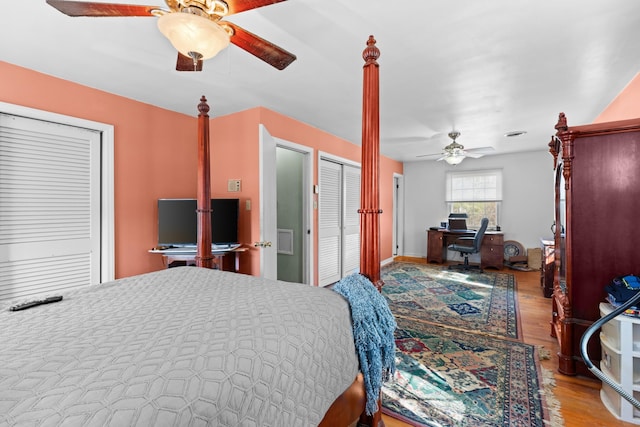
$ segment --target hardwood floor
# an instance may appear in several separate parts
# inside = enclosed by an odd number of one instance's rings
[[[540,275],[538,271],[530,272],[524,272],[506,269],[501,272],[514,274],[517,282],[518,306],[522,328],[524,342],[530,344],[544,347],[550,355],[549,359],[541,360],[541,366],[554,373],[556,386],[553,390],[556,399],[560,405],[565,427],[629,427],[637,425],[619,421],[605,408],[600,399],[600,381],[583,377],[572,377],[559,374],[556,369],[557,361],[556,355],[558,348],[556,339],[550,336],[551,299],[543,297],[540,285]],[[410,425],[383,414],[383,419],[387,427],[405,427]],[[423,260],[403,258],[404,261],[426,262]]]

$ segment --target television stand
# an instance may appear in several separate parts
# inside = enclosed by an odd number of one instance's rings
[[[177,252],[174,250],[168,250],[150,249],[149,253],[161,254],[165,268],[170,268],[180,266],[195,266],[196,250],[186,250]],[[212,268],[224,271],[239,272],[239,257],[240,253],[245,252],[247,248],[240,247],[227,251],[218,251],[212,252]]]

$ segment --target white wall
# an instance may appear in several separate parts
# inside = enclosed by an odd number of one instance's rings
[[[503,200],[500,224],[505,240],[514,240],[522,244],[525,249],[540,247],[540,237],[551,238],[552,234],[550,228],[554,219],[554,204],[553,159],[547,150],[531,152],[488,156],[478,159],[465,159],[460,165],[452,166],[443,161],[404,162],[405,206],[404,255],[409,256],[426,258],[426,230],[432,226],[436,226],[442,221],[446,221],[448,214],[445,198],[445,173],[450,170],[477,170],[503,168]],[[452,256],[451,260],[460,260],[459,256]]]

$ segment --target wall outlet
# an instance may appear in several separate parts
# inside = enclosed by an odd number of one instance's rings
[[[228,182],[228,192],[240,192],[241,190],[241,180],[239,179],[229,179]]]

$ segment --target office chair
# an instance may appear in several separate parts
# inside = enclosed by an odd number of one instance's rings
[[[480,266],[469,264],[469,255],[480,252],[482,241],[489,222],[487,218],[483,218],[481,221],[481,226],[476,232],[474,236],[462,237],[458,238],[454,243],[448,246],[448,250],[458,251],[464,258],[464,264],[450,265],[448,269],[460,269],[465,270],[477,269],[481,270]],[[472,242],[471,246],[468,242]]]

